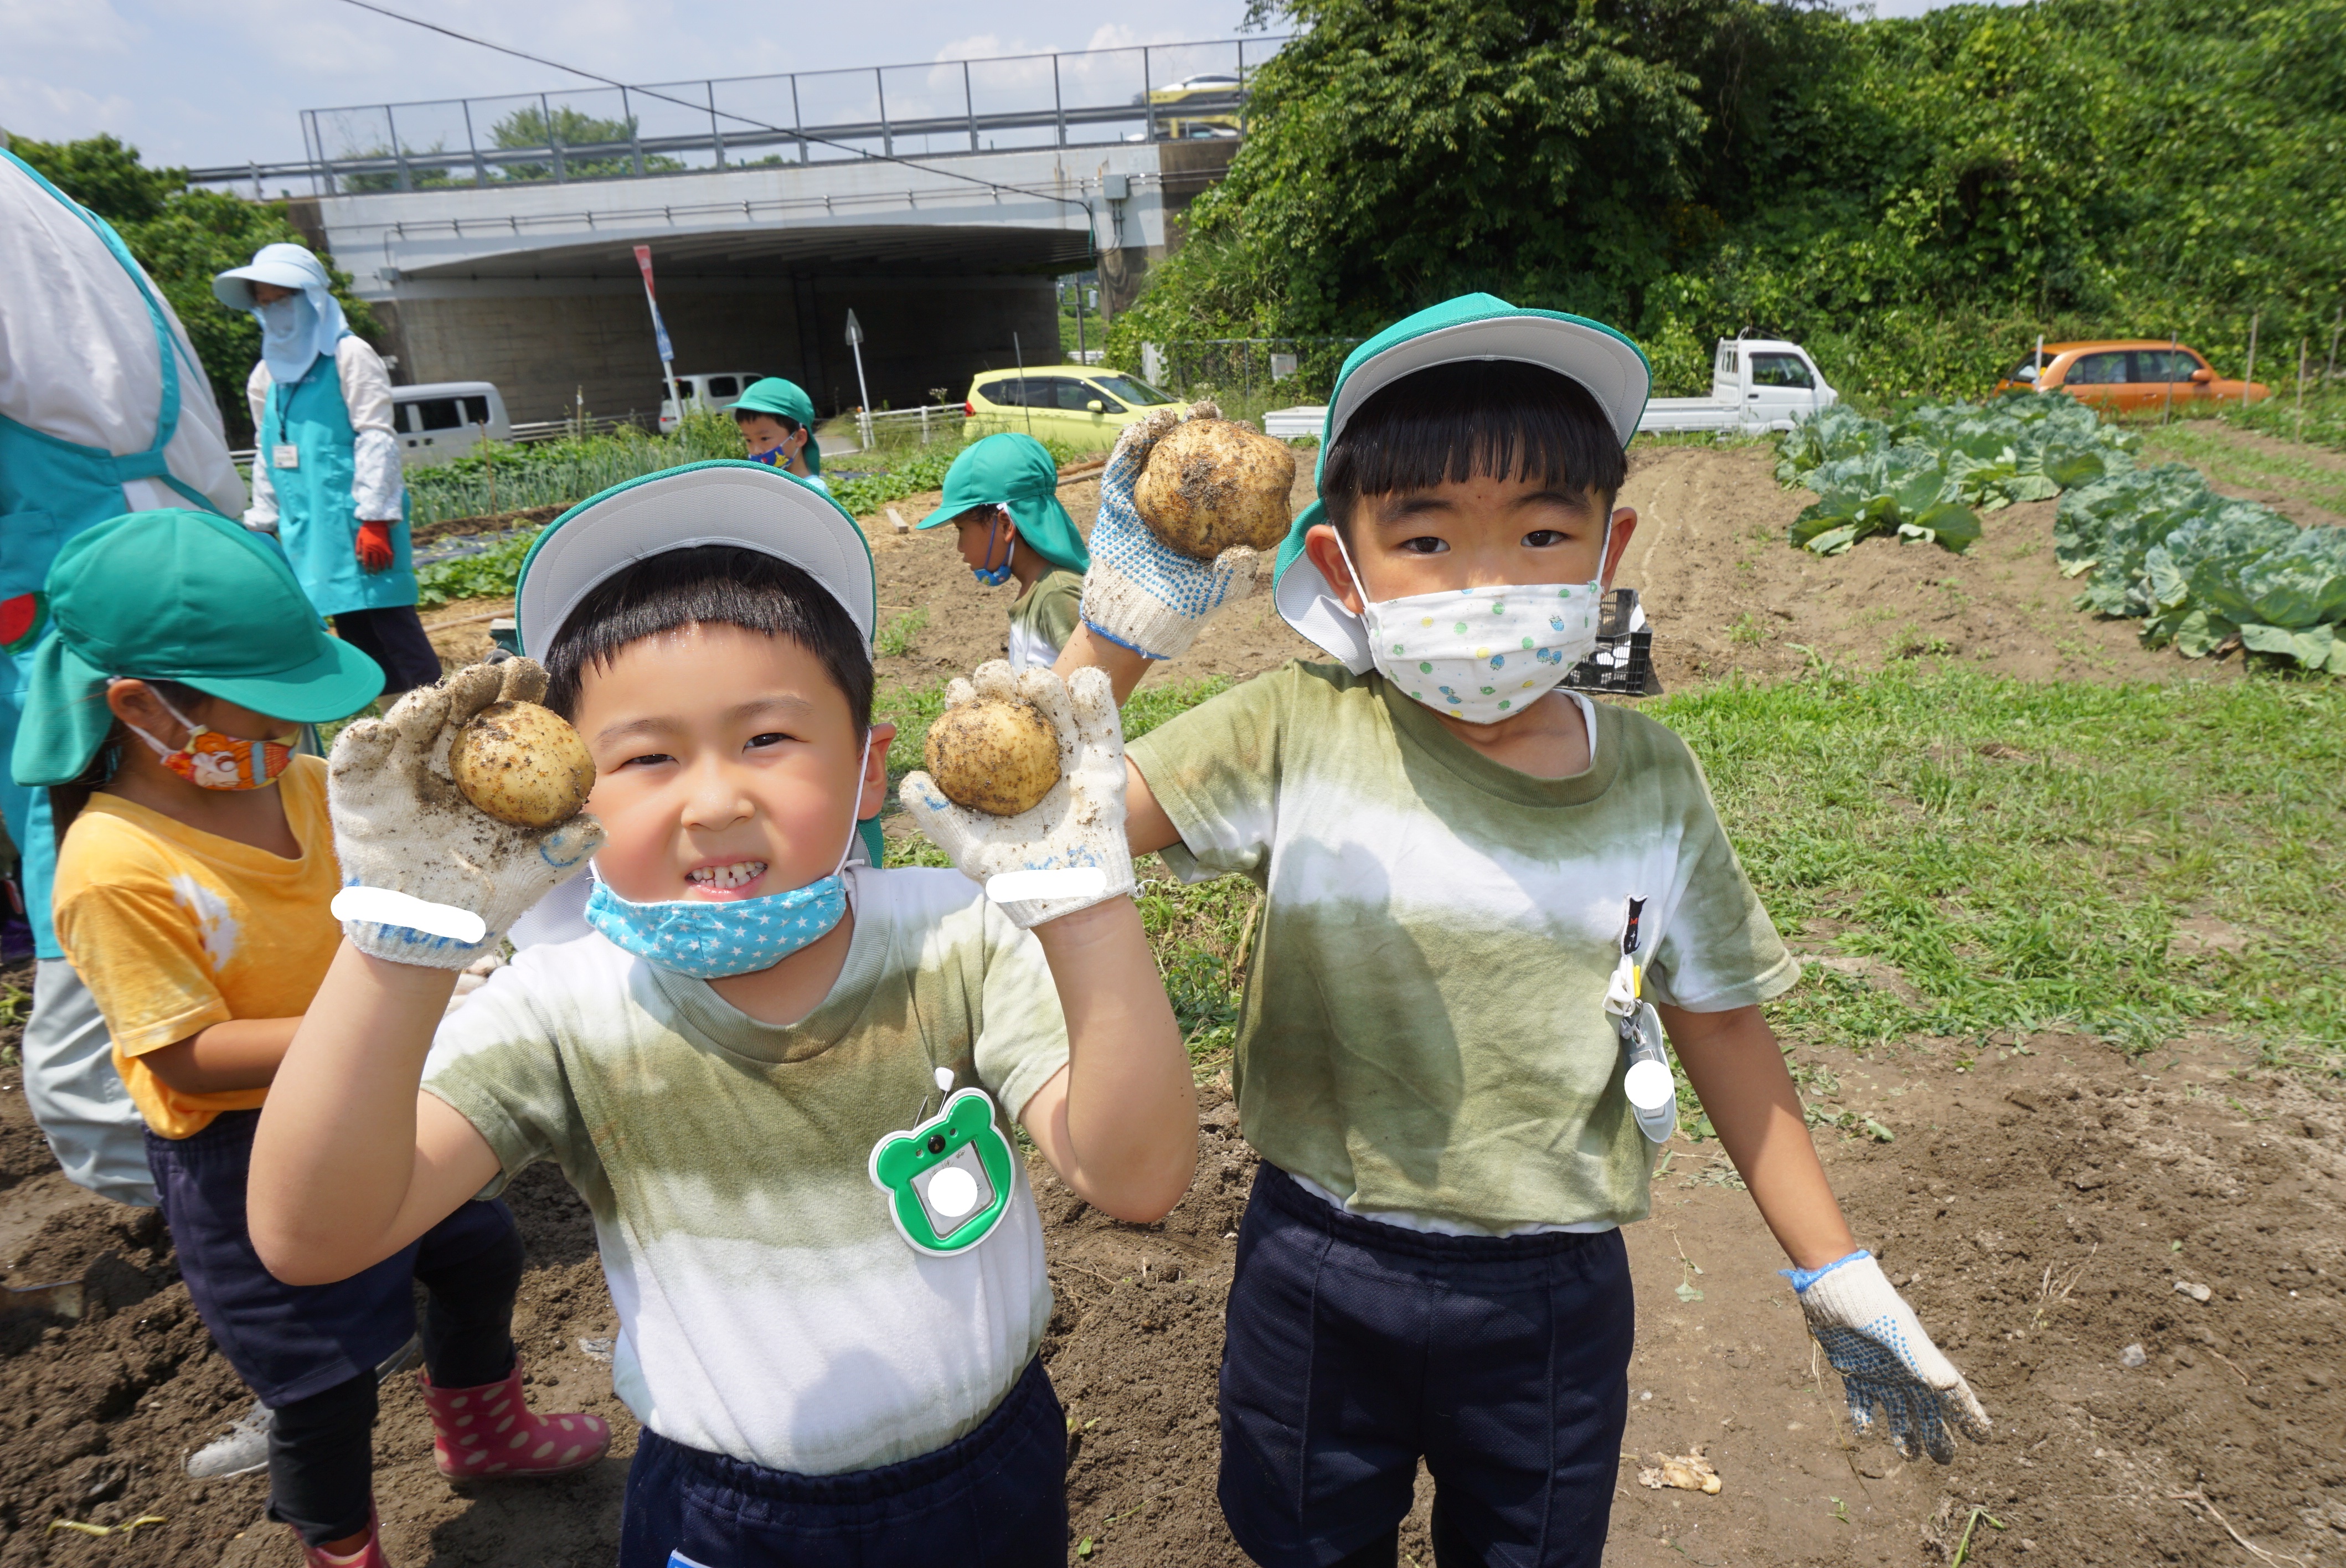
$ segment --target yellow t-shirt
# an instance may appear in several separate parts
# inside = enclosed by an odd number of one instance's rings
[[[206,1095],[178,1094],[141,1064],[142,1055],[230,1020],[282,1018],[305,1013],[337,949],[342,933],[329,907],[341,884],[327,807],[325,765],[316,758],[297,757],[277,785],[301,857],[294,860],[198,830],[112,794],[97,793],[69,828],[58,850],[53,906],[58,940],[100,1009],[112,1037],[114,1063],[148,1125],[160,1136],[181,1139],[200,1131],[220,1112],[261,1105],[265,1087]]]

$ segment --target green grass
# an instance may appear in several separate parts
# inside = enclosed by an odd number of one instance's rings
[[[1647,705],[1696,750],[1749,877],[1785,937],[1804,948],[1878,957],[1912,984],[1911,1003],[1887,986],[1816,966],[1768,1012],[1790,1049],[1827,1045],[1862,1052],[1929,1035],[1977,1054],[2039,1031],[2077,1031],[2141,1052],[2188,1033],[2227,1034],[2254,1047],[2267,1064],[2346,1077],[2346,682],[2259,678],[2219,684],[2035,684],[1900,663],[1876,674],[1815,668],[1802,680],[1767,686],[1734,681]],[[1237,877],[1184,888],[1144,860],[1141,908],[1194,1057],[1209,1064],[1231,1043],[1255,891]],[[882,708],[904,727],[891,755],[892,776],[917,765],[927,720],[943,709],[942,687],[882,693]],[[1142,692],[1127,712],[1135,734],[1225,688],[1225,680]],[[2239,952],[2172,946],[2180,921],[2217,920],[2239,933]],[[916,839],[890,863],[944,863]],[[1856,1113],[1819,1114],[1859,1135],[1877,1135]]]
[[[2201,469],[2214,484],[2224,487],[2279,492],[2300,497],[2331,512],[2346,515],[2346,468],[2326,466],[2300,453],[2261,450],[2228,440],[2222,425],[2238,423],[2237,416],[2229,414],[2221,421],[2194,418],[2144,429],[2144,457],[2157,461],[2185,461]],[[2264,428],[2262,433],[2286,438],[2287,431]],[[2257,428],[2270,422],[2258,421],[2249,427]]]
[[[1781,686],[1729,683],[1651,705],[1704,760],[1726,825],[1760,893],[1788,938],[1888,962],[1914,987],[1913,1003],[1854,977],[1817,970],[1770,1011],[1789,1039],[1862,1048],[1917,1034],[2007,1044],[2032,1031],[2066,1029],[2109,1038],[2138,1052],[2188,1031],[2229,1033],[2258,1046],[2266,1060],[2346,1074],[2346,684],[2262,678],[2225,684],[2039,685],[1901,665],[1867,676],[1829,670]],[[2242,934],[2241,952],[2171,950],[2178,921],[2218,920]]]

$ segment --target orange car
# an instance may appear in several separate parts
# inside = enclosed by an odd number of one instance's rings
[[[2016,390],[2061,391],[2111,412],[2158,412],[2173,403],[2255,401],[2270,396],[2270,386],[2218,378],[2202,355],[2187,346],[2155,341],[2117,340],[2051,343],[2020,361],[1995,387],[1996,393]]]

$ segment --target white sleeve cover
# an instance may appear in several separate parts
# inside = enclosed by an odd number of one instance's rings
[[[269,473],[270,445],[263,418],[272,379],[265,362],[257,362],[248,380],[246,390],[248,407],[254,432],[255,449],[250,479],[251,502],[242,518],[247,527],[273,531],[279,520],[279,508]]]
[[[338,341],[336,358],[342,392],[354,432],[352,491],[355,516],[360,520],[398,520],[403,514],[403,480],[393,423],[393,407],[388,369],[377,352],[353,334]]]
[[[147,279],[146,292],[84,217],[16,165],[0,159],[0,414],[48,436],[123,456],[144,453],[155,443],[161,412],[162,366],[149,295],[162,316],[181,388],[177,429],[163,453],[171,476],[230,514],[243,504],[242,484],[230,458],[219,414],[202,369],[168,299]],[[123,484],[125,509],[190,504],[188,496],[156,479],[135,479]]]

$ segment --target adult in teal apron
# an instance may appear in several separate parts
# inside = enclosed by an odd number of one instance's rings
[[[0,682],[0,759],[9,756],[21,718],[33,647],[48,629],[44,585],[51,564],[62,545],[83,530],[128,511],[123,484],[147,478],[169,487],[196,509],[216,511],[210,500],[170,473],[163,453],[177,432],[181,401],[178,358],[170,327],[143,274],[111,226],[66,197],[13,154],[0,153],[91,229],[136,284],[155,332],[163,386],[155,434],[145,451],[122,455],[59,439],[0,414],[0,652],[7,657]],[[40,958],[62,959],[50,921],[49,895],[56,860],[46,792],[18,786],[11,769],[1,769],[0,809],[23,861],[23,890]]]
[[[256,462],[266,463],[279,508],[278,536],[309,598],[321,614],[331,617],[358,611],[413,607],[419,594],[410,557],[409,499],[403,490],[402,516],[389,530],[394,555],[389,567],[366,572],[354,548],[359,528],[353,493],[355,430],[344,398],[335,355],[321,351],[293,385],[272,381],[257,442]]]
[[[112,1065],[110,1042],[91,997],[65,960],[50,918],[56,847],[47,790],[16,784],[11,758],[36,646],[49,630],[45,585],[50,565],[64,544],[96,524],[133,509],[123,485],[143,480],[163,486],[197,510],[219,511],[213,501],[170,472],[164,453],[178,432],[182,402],[180,353],[171,321],[117,233],[14,156],[0,149],[13,180],[26,180],[89,229],[135,286],[155,335],[161,392],[152,438],[142,450],[123,453],[61,439],[0,413],[0,811],[20,856],[20,882],[37,955],[32,1010],[23,1034],[21,1072],[27,1101],[65,1174],[85,1188],[132,1205],[153,1205],[155,1195],[144,1151],[143,1122]]]
[[[260,369],[248,386],[256,428],[255,507],[245,519],[250,526],[274,527],[308,598],[343,639],[375,659],[386,673],[385,699],[439,678],[442,666],[416,615],[417,586],[410,558],[409,503],[400,475],[387,371],[373,351],[349,331],[324,264],[302,246],[282,242],[260,248],[249,264],[216,275],[214,295],[229,309],[249,311],[260,325],[267,391],[260,396]]]

